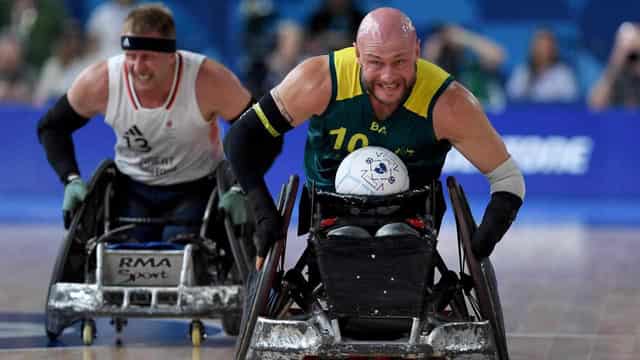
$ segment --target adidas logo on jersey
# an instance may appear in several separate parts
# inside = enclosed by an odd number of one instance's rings
[[[137,126],[136,124],[124,133],[123,137],[125,140],[129,149],[134,150],[140,152],[147,153],[151,151],[152,149],[143,134]]]

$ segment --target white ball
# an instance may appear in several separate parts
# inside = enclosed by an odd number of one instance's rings
[[[337,193],[356,195],[386,195],[400,193],[409,189],[409,177],[407,169],[402,160],[395,154],[391,151],[385,148],[373,146],[367,146],[359,149],[351,153],[346,157],[342,161],[338,168],[335,179],[335,188]]]

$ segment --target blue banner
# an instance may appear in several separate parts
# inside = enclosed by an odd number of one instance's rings
[[[490,115],[491,122],[503,138],[509,152],[521,168],[526,180],[528,195],[572,195],[589,197],[600,196],[640,196],[640,160],[637,155],[638,131],[640,124],[640,117],[637,113],[625,111],[614,111],[599,113],[594,113],[577,106],[515,106],[503,113]],[[455,175],[470,193],[488,190],[487,181],[456,151],[452,151],[445,162],[444,175]]]
[[[580,106],[516,106],[498,114],[488,114],[491,122],[504,139],[508,150],[524,172],[528,195],[572,195],[584,197],[633,196],[640,197],[640,161],[637,147],[640,122],[640,115],[631,112],[619,111],[592,113]],[[3,165],[0,193],[43,194],[61,194],[62,187],[50,166],[36,135],[36,123],[45,110],[16,106],[0,107],[0,118],[3,130],[0,134],[0,160]],[[85,179],[103,158],[113,157],[115,138],[111,129],[99,117],[74,134],[77,158],[83,175]],[[291,173],[303,174],[303,153],[306,130],[304,126],[287,133],[284,151],[268,175],[270,187],[275,193]],[[488,184],[485,178],[457,152],[452,151],[446,161],[443,176],[455,175],[469,193],[488,194]]]

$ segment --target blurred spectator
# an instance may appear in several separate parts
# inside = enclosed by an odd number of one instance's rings
[[[507,92],[510,98],[518,101],[541,102],[567,102],[576,101],[578,97],[577,81],[571,68],[560,60],[556,38],[550,30],[546,29],[537,30],[531,39],[528,61],[516,67],[507,84]]]
[[[11,35],[5,34],[0,36],[0,102],[29,102],[31,89],[28,68],[24,63],[23,54],[23,50],[17,39]]]
[[[243,60],[243,66],[246,79],[245,83],[249,90],[256,98],[260,98],[267,89],[264,88],[265,80],[267,73],[267,57],[274,47],[273,34],[271,29],[277,16],[273,2],[270,0],[243,0],[240,6],[240,11],[244,20],[244,32],[243,36],[244,46],[244,52],[246,56]]]
[[[96,7],[89,17],[87,24],[87,32],[93,46],[94,53],[91,55],[96,59],[102,59],[110,57],[120,53],[121,49],[120,44],[121,26],[127,15],[133,8],[134,0],[109,0]]]
[[[447,24],[437,26],[426,40],[423,49],[424,58],[442,67],[468,88],[479,100],[483,105],[493,110],[498,110],[503,108],[505,104],[505,94],[500,69],[505,59],[505,52],[500,45],[487,38],[456,25]]]
[[[46,62],[40,74],[39,80],[36,87],[33,101],[35,105],[39,106],[44,104],[48,100],[62,96],[71,85],[73,81],[76,77],[88,64],[89,59],[85,56],[87,47],[86,38],[80,26],[76,22],[68,21],[62,34],[55,44],[54,49],[54,53]]]
[[[325,0],[323,6],[311,15],[307,30],[307,34],[309,35],[308,50],[312,55],[326,53],[330,51],[350,46],[355,40],[355,35],[364,14],[356,8],[353,0]]]
[[[62,31],[63,22],[66,15],[64,9],[59,0],[19,0],[9,1],[3,0],[0,9],[4,14],[0,17],[2,32],[12,34],[18,41],[21,45],[23,50],[23,59],[28,65],[38,69],[50,55],[52,48],[52,44]]]
[[[589,100],[590,107],[597,110],[612,106],[617,107],[636,108],[640,107],[640,28],[638,24],[625,22],[618,29],[614,46],[611,53],[609,61],[600,79],[592,89]]]
[[[303,38],[304,36],[302,28],[296,23],[292,21],[283,21],[278,26],[276,34],[276,47],[272,53],[267,57],[267,72],[263,87],[263,93],[276,86],[290,70],[302,60],[303,54]]]

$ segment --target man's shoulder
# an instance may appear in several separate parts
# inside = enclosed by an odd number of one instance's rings
[[[82,71],[73,83],[68,93],[74,98],[75,102],[73,102],[74,108],[80,113],[89,117],[99,113],[105,113],[108,98],[109,88],[109,79],[108,62],[104,60],[90,65]]]
[[[79,78],[80,79],[89,83],[93,83],[94,85],[99,86],[104,84],[108,84],[109,72],[109,60],[103,60],[101,61],[95,62],[89,65],[80,73]]]
[[[182,50],[177,50],[178,54],[186,61],[197,63],[202,62],[208,59],[206,55],[199,53],[180,49]]]

